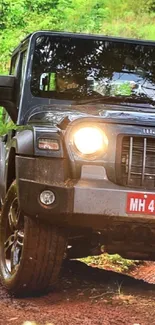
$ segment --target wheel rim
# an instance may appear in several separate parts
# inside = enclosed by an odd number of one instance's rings
[[[24,237],[24,229],[20,211],[18,205],[18,201],[17,196],[11,203],[8,215],[7,225],[4,244],[5,262],[8,270],[11,275],[16,272],[19,266],[23,247]]]

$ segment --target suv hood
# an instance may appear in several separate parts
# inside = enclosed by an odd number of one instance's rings
[[[108,122],[120,124],[140,125],[147,126],[147,125],[151,126],[155,126],[155,109],[146,107],[132,106],[107,105],[104,104],[90,105],[63,105],[59,106],[55,105],[34,108],[32,112],[29,116],[28,121],[30,123],[59,125],[66,117],[69,121],[73,121],[76,119],[84,117],[91,117],[96,118],[94,117],[100,118]]]

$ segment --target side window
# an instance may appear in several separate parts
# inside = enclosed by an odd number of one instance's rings
[[[19,105],[22,89],[24,78],[24,74],[26,65],[27,51],[28,50],[24,50],[23,52],[17,54],[17,57],[14,56],[12,59],[11,66],[11,74],[15,75],[17,77],[16,86],[16,101],[17,107],[18,109]]]
[[[27,54],[27,50],[26,50],[22,52],[21,55],[21,60],[20,75],[20,92],[21,94],[22,85],[23,87],[24,76],[26,64]]]
[[[18,54],[20,53],[18,53],[12,57],[11,63],[10,74],[12,75],[16,75],[17,74],[17,70],[19,55]]]

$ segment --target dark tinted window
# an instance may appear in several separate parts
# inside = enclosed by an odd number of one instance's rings
[[[118,41],[110,41],[74,38],[55,36],[42,36],[37,39],[36,42],[32,68],[31,90],[34,96],[64,99],[82,99],[100,96],[111,96],[117,98],[118,96],[132,98],[138,97],[142,99],[147,98],[155,100],[155,46],[136,44]]]

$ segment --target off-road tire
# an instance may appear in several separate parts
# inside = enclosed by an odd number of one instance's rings
[[[21,253],[20,261],[17,269],[13,274],[8,270],[5,259],[5,255],[4,244],[6,236],[7,219],[10,207],[15,197],[17,197],[16,182],[14,182],[9,189],[4,204],[1,215],[0,234],[0,270],[1,280],[3,284],[7,289],[7,290],[16,295],[34,294],[46,291],[50,289],[56,283],[63,259],[67,240],[67,233],[65,229],[41,223],[38,219],[34,220],[26,216],[23,217],[23,226],[24,236],[23,247]]]

